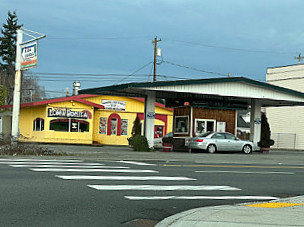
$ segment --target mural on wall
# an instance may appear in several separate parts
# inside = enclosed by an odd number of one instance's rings
[[[99,134],[106,134],[107,132],[107,118],[102,117],[100,118],[99,129]]]

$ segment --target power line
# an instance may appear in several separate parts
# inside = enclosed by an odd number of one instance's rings
[[[152,63],[152,61],[150,61],[150,62],[141,67],[135,71],[131,74],[127,76],[121,80],[115,83],[115,84],[119,84],[120,83],[131,76],[143,69]]]
[[[188,69],[201,72],[210,74],[217,75],[227,76],[227,74],[220,73],[216,72],[208,71],[204,70],[191,67],[178,64],[167,61],[162,61],[165,63],[179,67]]]
[[[287,55],[294,54],[294,52],[282,52],[278,51],[264,50],[260,49],[260,50],[249,49],[239,48],[224,46],[211,45],[207,44],[200,43],[188,41],[184,41],[178,40],[169,39],[169,41],[175,42],[182,43],[190,45],[199,46],[210,48],[224,49],[229,50],[236,51],[247,52],[260,53],[277,54],[282,54]],[[167,38],[166,40],[168,40]]]

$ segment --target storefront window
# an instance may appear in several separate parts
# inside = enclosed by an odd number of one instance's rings
[[[115,118],[111,119],[111,135],[117,135],[117,120],[118,119]]]
[[[187,116],[176,116],[175,119],[175,131],[173,132],[181,134],[185,134],[189,133],[189,117]]]
[[[215,131],[215,120],[209,119],[195,119],[195,134],[197,135],[210,131]]]
[[[51,121],[50,122],[50,130],[68,132],[88,132],[89,130],[89,122],[75,119],[55,119]]]
[[[44,129],[44,119],[40,118],[36,118],[33,123],[33,130],[36,131],[43,131]]]

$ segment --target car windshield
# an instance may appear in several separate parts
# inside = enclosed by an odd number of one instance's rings
[[[173,133],[171,132],[167,134],[163,137],[172,137],[173,135]]]
[[[199,137],[205,137],[213,133],[214,132],[207,132],[200,134]]]

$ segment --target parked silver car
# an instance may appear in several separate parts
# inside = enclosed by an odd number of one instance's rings
[[[255,150],[255,148],[254,144],[250,141],[241,140],[234,135],[230,133],[222,132],[208,132],[206,133],[200,135],[200,136],[192,138],[189,139],[188,144],[189,152],[193,149],[200,149],[208,151],[210,153],[214,153],[217,151],[241,151],[246,154],[250,154],[251,152]]]

